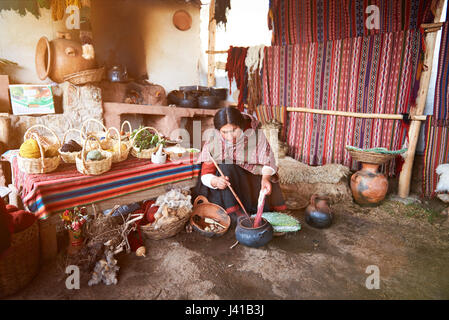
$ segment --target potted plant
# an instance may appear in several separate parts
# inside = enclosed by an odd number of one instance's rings
[[[65,210],[60,216],[64,224],[64,229],[68,230],[69,235],[69,239],[68,254],[75,254],[82,248],[84,240],[83,235],[83,227],[87,219],[86,220],[87,209],[84,207],[81,208],[75,207],[71,210]]]

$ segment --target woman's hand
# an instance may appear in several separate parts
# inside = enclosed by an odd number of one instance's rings
[[[214,187],[222,190],[227,188],[229,184],[229,177],[225,176],[227,177],[215,177],[212,179],[211,180],[211,185]]]
[[[261,190],[264,189],[266,190],[266,195],[270,195],[272,191],[272,186],[270,181],[270,177],[272,177],[268,175],[264,175],[262,178],[261,183]]]

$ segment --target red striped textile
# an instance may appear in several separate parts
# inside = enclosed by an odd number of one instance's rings
[[[340,40],[283,46],[266,47],[265,52],[263,75],[263,94],[264,104],[269,105],[345,111],[365,113],[385,113],[398,114],[408,112],[412,99],[412,93],[421,54],[421,33],[409,30]],[[361,148],[384,147],[390,150],[400,150],[407,135],[400,121],[365,119],[290,112],[287,131],[287,142],[289,146],[289,154],[296,159],[310,165],[322,165],[328,163],[340,163],[356,169],[356,164],[345,149],[346,144]],[[394,174],[395,163],[391,162],[389,166],[389,173]]]
[[[439,164],[449,163],[449,22],[445,22],[442,32],[440,51],[435,90],[435,94],[433,116],[428,117],[425,128],[426,132],[426,145],[424,157],[423,176],[423,195],[434,197],[436,188],[438,181],[438,177],[435,171]]]
[[[432,1],[428,0],[270,0],[269,13],[269,25],[273,31],[272,45],[286,45],[337,40],[366,36],[377,34],[407,30],[418,30],[421,23],[433,22],[433,16],[431,8]],[[372,24],[373,18],[378,13],[378,28]]]
[[[61,164],[56,171],[45,174],[26,174],[19,170],[17,164],[17,151],[11,152],[3,156],[12,163],[14,173],[15,185],[19,188],[24,204],[40,219],[45,219],[53,213],[64,209],[88,204],[132,193],[149,189],[163,185],[195,178],[199,175],[200,165],[194,164],[193,160],[177,164],[170,162],[160,165],[151,163],[148,159],[139,159],[132,157],[122,162],[113,164],[111,170],[99,176],[89,176],[80,174],[73,164]]]

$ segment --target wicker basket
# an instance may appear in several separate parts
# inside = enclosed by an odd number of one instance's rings
[[[151,127],[144,127],[139,130],[138,130],[134,136],[131,141],[131,153],[134,157],[138,158],[151,159],[151,154],[157,151],[157,146],[149,149],[146,149],[139,151],[139,148],[135,147],[135,139],[138,135],[138,134],[144,130],[153,130],[159,137],[160,139],[160,135],[159,133],[155,128]]]
[[[11,235],[11,246],[0,259],[0,298],[13,294],[28,285],[38,272],[39,268],[40,248],[38,220],[31,226],[22,232],[16,233]]]
[[[114,148],[114,145],[118,144],[120,146],[117,151],[110,151],[112,155],[112,163],[120,162],[126,160],[129,154],[130,149],[131,147],[129,144],[122,142],[121,136],[119,132],[115,127],[112,127],[108,129],[108,130],[106,138],[102,141],[101,142],[101,146],[103,149],[108,151]],[[115,132],[118,139],[113,139],[110,135],[111,130]],[[123,152],[121,146],[122,144],[126,146],[126,150]]]
[[[76,167],[79,172],[86,175],[99,175],[106,172],[110,170],[112,165],[112,155],[110,152],[102,150],[100,142],[95,136],[88,136],[88,139],[85,140],[83,144],[83,148],[80,154],[76,158]],[[98,145],[99,152],[106,158],[98,161],[87,161],[86,158],[87,153],[86,148],[87,142],[91,139],[95,139]]]
[[[62,160],[66,163],[76,163],[76,156],[80,154],[81,151],[75,152],[62,152],[60,147],[60,149],[58,150]],[[63,139],[61,144],[61,148],[63,144],[64,145],[66,137],[68,133],[73,131],[79,133],[81,138],[81,131],[77,129],[70,129],[64,134]],[[81,144],[85,143],[83,142],[85,141],[81,141]]]
[[[120,132],[122,141],[126,142],[127,144],[128,142],[131,147],[130,139],[130,135],[132,132],[132,127],[129,121],[128,122],[127,120],[122,123]],[[124,125],[127,124],[129,128],[129,134],[122,134],[124,131]]]
[[[57,169],[60,163],[61,159],[59,155],[55,157],[47,158],[45,156],[44,146],[52,147],[58,150],[61,145],[59,139],[53,130],[43,125],[34,125],[27,130],[24,136],[24,141],[30,138],[32,138],[36,140],[38,144],[41,156],[40,158],[23,158],[19,153],[18,158],[18,166],[20,170],[29,174],[38,174],[51,172]],[[41,137],[35,132],[32,131],[38,127],[43,128],[51,132],[53,136],[53,140],[49,139],[45,137]]]
[[[107,129],[103,124],[103,123],[96,119],[91,118],[91,119],[86,120],[82,125],[80,130],[81,132],[80,136],[81,136],[82,141],[86,140],[88,135],[96,137],[99,141],[105,138],[107,134]],[[90,122],[94,122],[98,124],[102,129],[104,131],[97,131],[85,132]]]
[[[83,85],[88,83],[92,83],[99,82],[102,80],[104,73],[104,67],[101,67],[101,68],[85,70],[83,71],[67,75],[64,77],[64,81],[67,81],[74,85]]]
[[[384,154],[373,152],[362,151],[351,149],[346,147],[352,158],[354,160],[365,163],[368,163],[381,165],[395,158],[398,155],[392,154]]]
[[[174,236],[184,229],[185,225],[190,220],[190,215],[187,216],[177,221],[170,224],[165,225],[157,229],[154,228],[154,223],[142,226],[140,226],[140,230],[141,230],[145,237],[151,240],[160,240],[168,238]]]

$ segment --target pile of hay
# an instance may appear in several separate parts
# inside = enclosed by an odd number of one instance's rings
[[[350,169],[340,164],[329,164],[322,166],[310,166],[302,163],[290,157],[280,158],[278,163],[279,169],[279,176],[282,191],[286,200],[287,207],[292,210],[305,208],[308,204],[312,194],[321,194],[329,196],[332,201],[336,202],[346,200],[352,200],[352,195],[349,187],[348,178],[350,175]]]

